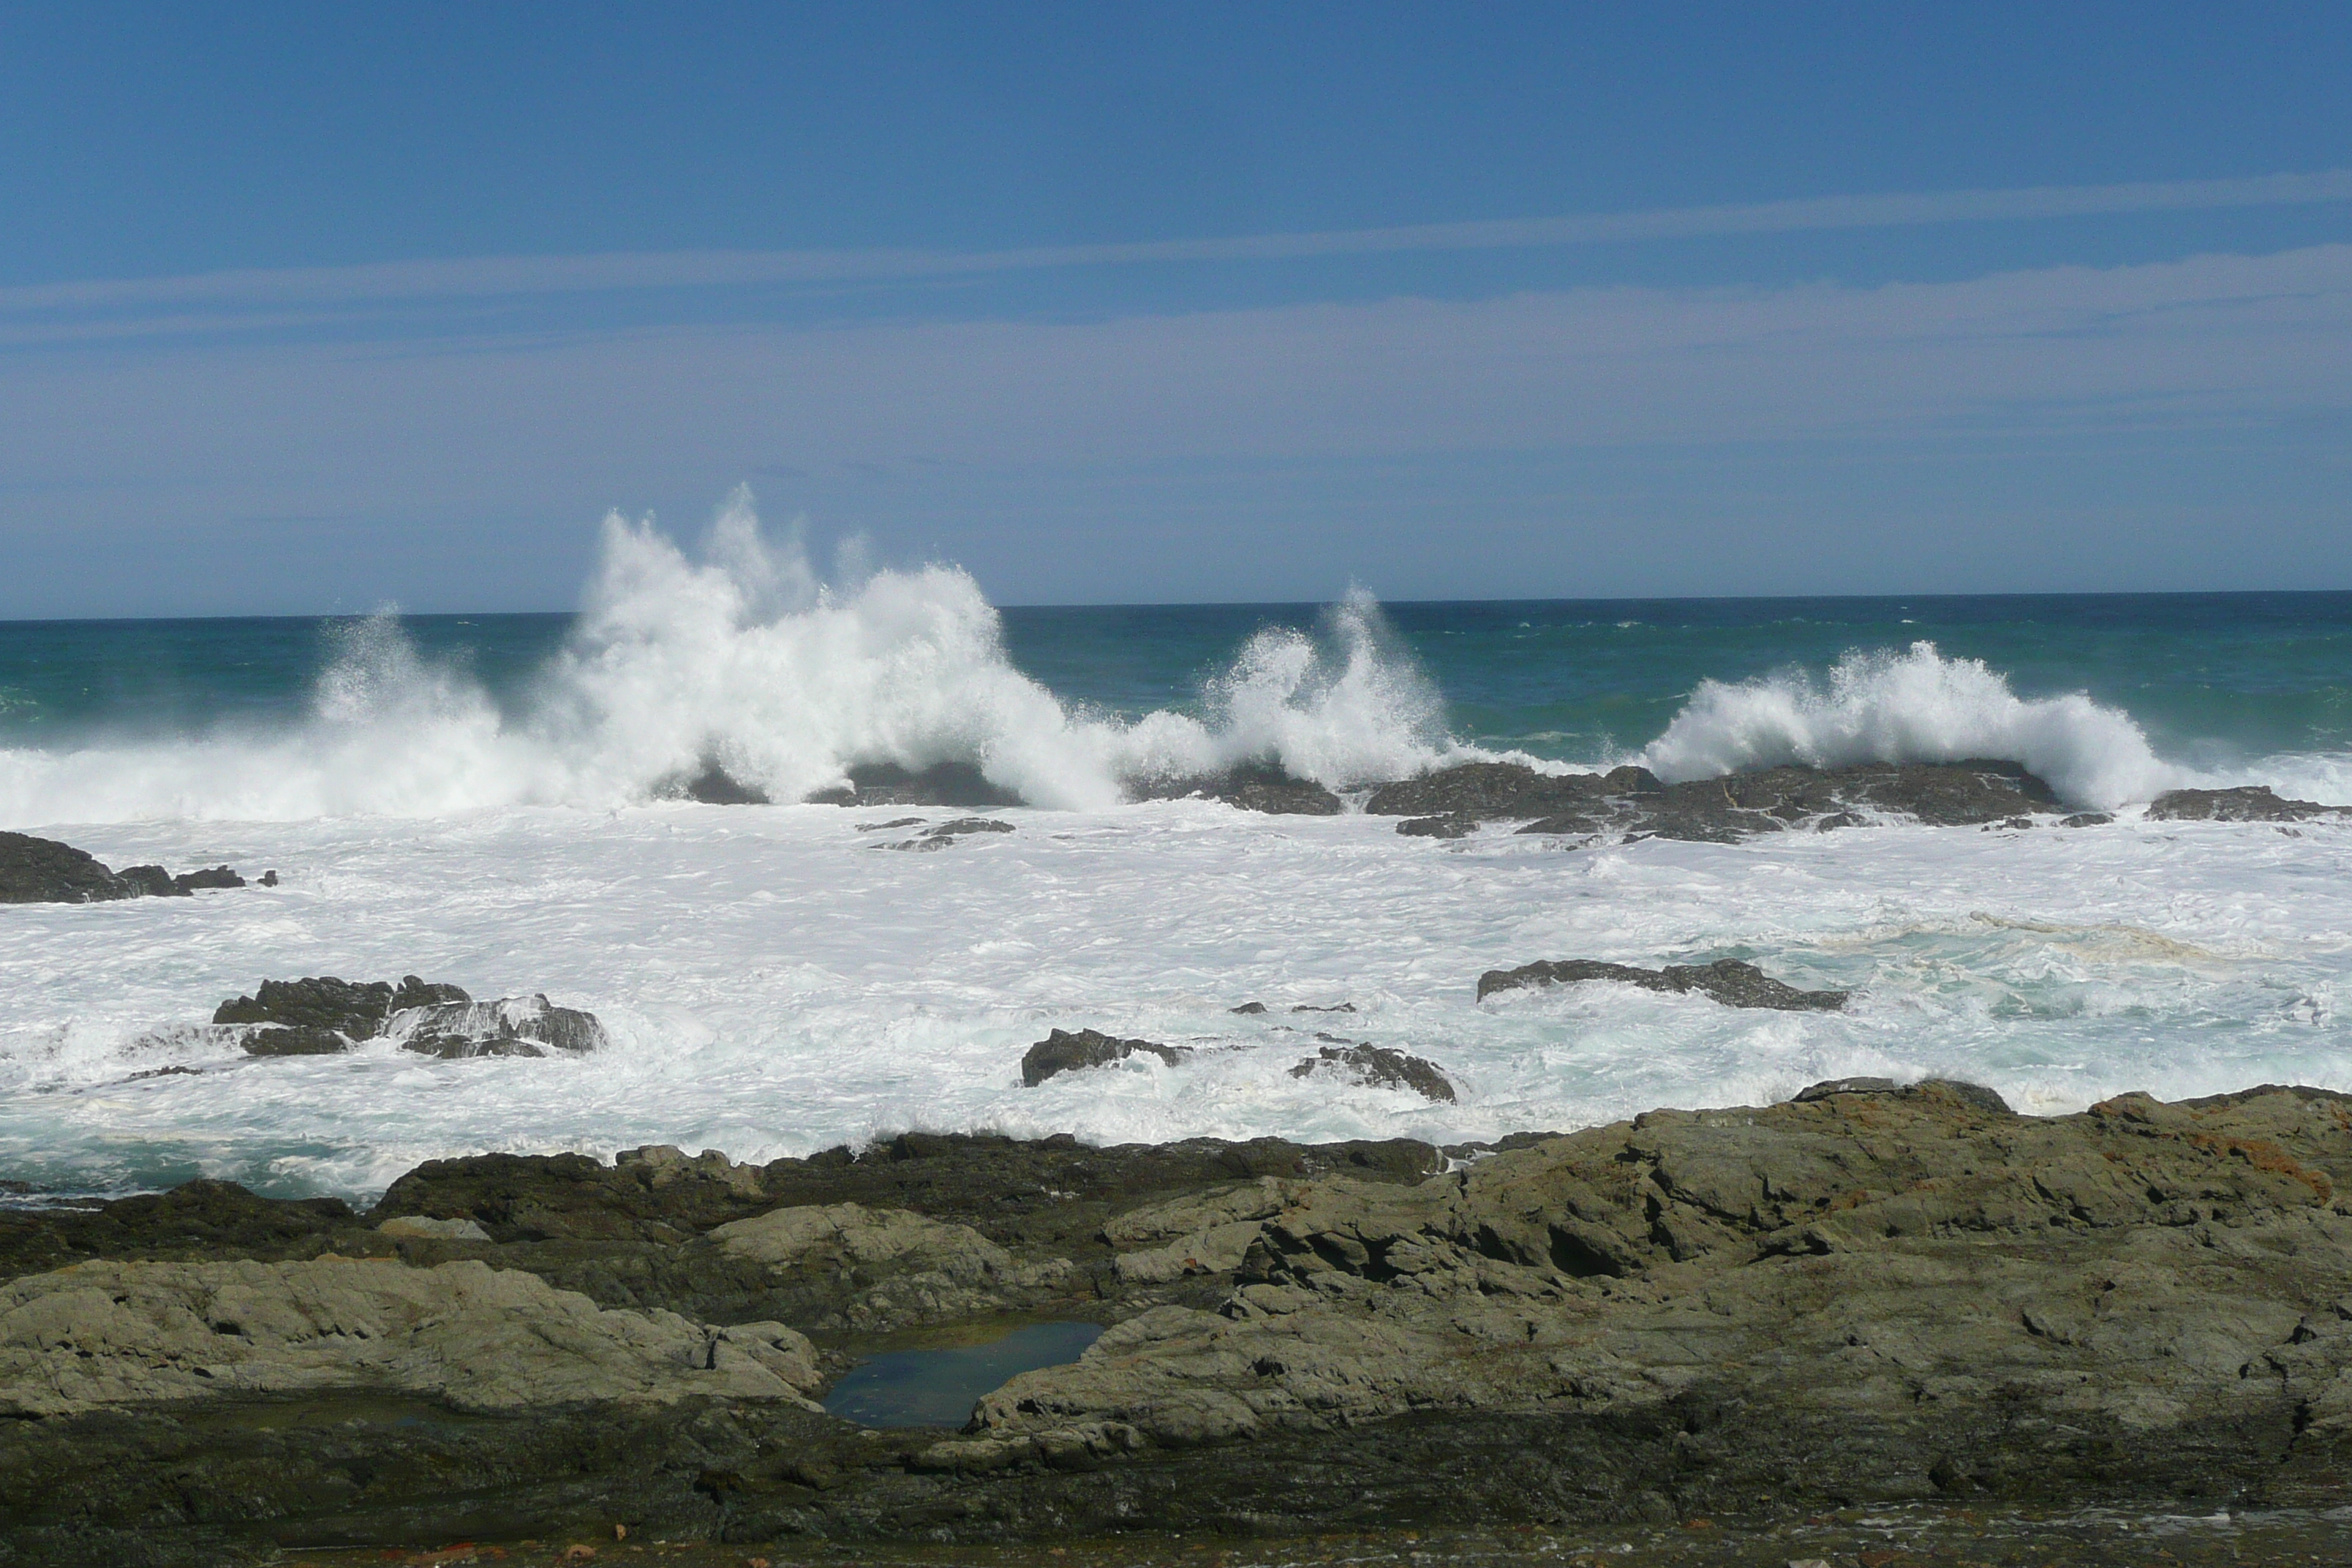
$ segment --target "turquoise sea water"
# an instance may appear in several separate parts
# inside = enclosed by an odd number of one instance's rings
[[[1733,681],[1825,669],[1848,652],[1897,650],[1927,639],[1948,658],[1979,658],[2024,700],[2077,691],[2131,716],[2165,759],[2212,770],[2273,754],[2352,751],[2352,593],[1406,603],[1383,605],[1387,627],[1443,695],[1445,725],[1457,742],[1583,763],[1636,752],[1660,735],[1702,680]],[[282,618],[0,623],[0,745],[51,750],[101,739],[182,737],[296,721],[311,709],[321,673],[347,654],[364,621]],[[1155,710],[1193,710],[1254,634],[1273,626],[1313,633],[1325,612],[1310,605],[1008,608],[999,612],[1010,662],[1077,710],[1132,719]],[[400,628],[425,663],[462,672],[509,715],[529,710],[576,619],[564,614],[404,617]]]

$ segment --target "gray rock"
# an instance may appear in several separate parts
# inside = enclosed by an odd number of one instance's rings
[[[1121,1039],[1089,1028],[1072,1032],[1054,1028],[1047,1038],[1031,1047],[1022,1059],[1022,1077],[1025,1087],[1036,1087],[1060,1073],[1104,1066],[1139,1053],[1150,1055],[1174,1066],[1193,1053],[1190,1047],[1171,1047],[1139,1039]]]
[[[525,998],[504,998],[490,1002],[447,1001],[404,1007],[389,1016],[379,1032],[404,1050],[447,1060],[496,1056],[543,1057],[552,1052],[577,1055],[602,1048],[609,1042],[602,1026],[590,1012],[553,1005],[543,994]]]
[[[377,1036],[394,1012],[467,1000],[467,994],[457,986],[428,983],[410,974],[396,986],[385,982],[351,983],[333,976],[310,977],[294,981],[264,981],[253,995],[242,995],[221,1003],[212,1016],[214,1026],[244,1026],[243,1048],[255,1057],[331,1054]]]
[[[60,842],[12,832],[0,832],[0,903],[110,901],[140,895],[145,889],[126,881],[86,852]]]
[[[1802,991],[1769,977],[1752,964],[1725,958],[1705,965],[1669,965],[1656,971],[1592,960],[1538,962],[1515,969],[1487,971],[1478,981],[1477,996],[1481,1000],[1499,991],[1598,980],[1631,984],[1654,991],[1682,994],[1696,991],[1726,1005],[1785,1010],[1843,1010],[1851,993],[1835,990]]]
[[[2269,785],[2253,785],[2225,789],[2181,789],[2159,795],[2147,810],[2148,820],[2242,822],[2297,822],[2321,817],[2352,815],[2352,808],[2279,797]]]
[[[1397,1050],[1358,1042],[1337,1042],[1321,1047],[1317,1056],[1307,1058],[1289,1069],[1291,1077],[1337,1076],[1376,1086],[1407,1089],[1433,1101],[1456,1102],[1455,1088],[1432,1062]]]
[[[1396,831],[1402,836],[1429,837],[1442,839],[1459,839],[1475,834],[1480,826],[1476,818],[1466,815],[1450,815],[1438,816],[1411,818],[1399,823]]]

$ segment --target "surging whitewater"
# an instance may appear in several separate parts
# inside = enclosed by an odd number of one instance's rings
[[[1464,1138],[1591,1124],[1655,1106],[1757,1103],[1830,1076],[1943,1073],[1989,1083],[2025,1110],[2067,1110],[2129,1088],[2178,1097],[2272,1080],[2352,1086],[2352,829],[2144,822],[2014,833],[1896,826],[1709,845],[1654,840],[1577,850],[1497,826],[1451,844],[1400,837],[1385,817],[1268,817],[1196,799],[1120,805],[1123,782],[1264,761],[1341,789],[1482,754],[1448,736],[1441,697],[1362,595],[1335,608],[1318,634],[1259,632],[1186,710],[1118,719],[1066,703],[1009,662],[998,616],[966,574],[943,566],[824,584],[736,504],[697,553],[616,518],[576,632],[523,699],[502,706],[460,669],[421,658],[390,616],[350,627],[299,728],[0,752],[0,820],[77,843],[110,862],[278,868],[282,887],[108,905],[8,907],[0,934],[0,1176],[118,1190],[214,1173],[280,1193],[369,1194],[422,1159],[480,1150],[611,1152],[654,1142],[769,1159],[909,1127],[1074,1132],[1098,1141],[1244,1136]],[[1641,760],[1672,779],[1774,763],[2012,758],[2084,806],[2137,803],[2180,778],[2127,716],[2081,697],[2020,699],[1996,670],[1922,646],[1846,657],[1824,676],[1703,684]],[[416,973],[488,997],[544,994],[602,1018],[612,1046],[580,1059],[430,1061],[374,1042],[346,1056],[256,1061],[199,1026],[218,1002],[274,978],[329,973],[362,981]],[[970,762],[1037,806],[995,814],[1014,828],[922,855],[876,853],[898,812],[694,805],[664,793],[708,762],[789,801],[867,763]],[[1744,957],[1794,985],[1853,988],[1845,1014],[1762,1014],[1602,984],[1475,999],[1483,970],[1568,956],[1645,964]],[[1328,1033],[1427,1058],[1461,1090],[1455,1105],[1291,1069]],[[1023,1089],[1020,1053],[1055,1026],[1195,1047],[1181,1067],[1144,1058]]]
[[[745,495],[721,512],[698,563],[648,523],[605,521],[601,565],[571,645],[543,675],[525,712],[507,716],[478,685],[420,660],[388,613],[354,629],[320,682],[311,722],[291,735],[215,734],[200,741],[0,753],[0,816],[16,823],[177,818],[277,822],[364,814],[422,818],[522,804],[609,808],[641,803],[710,762],[781,801],[841,784],[856,764],[966,763],[1039,807],[1098,810],[1120,801],[1122,780],[1220,773],[1246,759],[1277,763],[1294,775],[1340,788],[1416,773],[1446,752],[1441,698],[1388,632],[1370,596],[1358,592],[1330,612],[1320,640],[1284,627],[1263,630],[1203,692],[1198,715],[1161,710],[1131,723],[1074,711],[1006,659],[998,616],[967,573],[946,566],[874,574],[846,586],[821,584],[798,550],[764,542]]]

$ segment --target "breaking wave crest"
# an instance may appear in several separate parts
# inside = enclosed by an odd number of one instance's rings
[[[1991,758],[2018,763],[2050,784],[2063,799],[2107,810],[2195,781],[2188,771],[2161,761],[2131,717],[2079,694],[2029,700],[2016,697],[2005,678],[1974,658],[1948,658],[1925,640],[1904,651],[1849,652],[1822,679],[1790,673],[1735,684],[1706,680],[1640,759],[1669,783],[1791,763],[1827,768],[1872,762],[1924,763]]]
[[[273,732],[216,732],[205,738],[0,752],[0,818],[17,824],[180,818],[285,820],[349,815],[425,817],[519,804],[609,807],[646,800],[710,764],[782,801],[842,784],[856,765],[966,763],[1036,806],[1090,809],[1116,804],[1127,781],[1215,773],[1254,760],[1337,788],[1412,774],[1447,752],[1441,699],[1360,590],[1328,613],[1318,636],[1277,627],[1258,632],[1189,712],[1160,710],[1132,721],[1076,710],[1011,665],[997,615],[969,574],[950,566],[877,572],[842,584],[821,582],[798,549],[765,540],[744,492],[723,509],[698,559],[647,523],[606,519],[599,566],[573,637],[512,713],[461,671],[423,660],[389,612],[346,629],[302,724]]]

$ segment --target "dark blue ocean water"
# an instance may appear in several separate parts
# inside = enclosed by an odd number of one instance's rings
[[[2079,690],[2133,715],[2164,756],[2200,766],[2284,752],[2352,750],[2352,593],[1403,603],[1384,606],[1392,631],[1444,694],[1454,735],[1462,741],[1580,761],[1637,749],[1658,735],[1701,679],[1738,680],[1791,669],[1819,671],[1850,650],[1898,649],[1929,639],[1948,657],[1980,658],[2025,699]],[[101,734],[179,735],[294,721],[309,709],[315,682],[355,623],[337,619],[272,619],[0,623],[0,745],[59,747]],[[1001,615],[1011,659],[1066,700],[1123,715],[1192,707],[1254,632],[1273,625],[1313,629],[1323,611],[1313,605],[1006,608]],[[534,679],[564,643],[573,617],[561,615],[409,616],[403,627],[425,659],[459,667],[511,710],[530,707]]]

